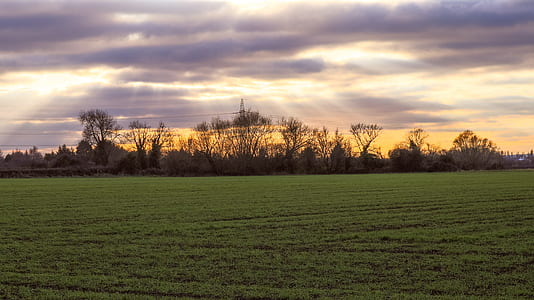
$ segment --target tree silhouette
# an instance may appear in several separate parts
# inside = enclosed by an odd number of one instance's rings
[[[296,154],[310,144],[312,137],[311,135],[312,131],[309,127],[302,122],[292,117],[288,119],[283,118],[279,121],[279,125],[278,130],[282,137],[283,144],[282,142],[285,163],[288,168],[290,173],[294,173],[294,162]]]
[[[228,152],[226,147],[227,143],[228,136],[227,131],[231,126],[230,122],[219,118],[215,118],[208,122],[203,122],[197,125],[194,129],[195,133],[194,142],[193,143],[196,148],[206,159],[211,167],[213,172],[217,174],[219,173],[218,160],[224,158]]]
[[[124,135],[125,140],[130,143],[134,144],[136,151],[136,163],[138,169],[145,169],[147,165],[146,158],[147,149],[149,145],[151,134],[151,129],[149,125],[145,122],[141,122],[137,120],[133,121],[129,124],[129,129]]]
[[[365,156],[371,153],[372,149],[371,146],[374,141],[379,137],[383,128],[376,124],[372,124],[359,123],[355,124],[352,124],[350,131],[354,137],[356,142],[357,147],[361,156]]]
[[[113,147],[114,142],[118,138],[120,127],[111,115],[104,111],[99,109],[92,109],[94,110],[82,111],[79,115],[79,120],[83,126],[83,130],[82,134],[84,139],[95,149],[95,158],[96,162],[103,165],[107,165],[110,153]]]
[[[162,150],[165,145],[171,145],[173,142],[173,138],[174,136],[171,130],[166,126],[164,122],[159,122],[158,127],[151,132],[149,138],[150,143],[151,141],[151,149],[149,155],[149,167],[154,168],[160,168],[160,160],[162,156]]]
[[[234,157],[242,159],[248,159],[256,157],[259,155],[261,149],[267,145],[267,140],[269,136],[275,129],[272,125],[272,120],[266,116],[262,116],[259,112],[251,111],[250,110],[239,114],[232,120],[231,125],[228,129],[229,141],[229,148],[230,152]]]
[[[329,172],[331,167],[331,155],[332,151],[336,145],[336,140],[331,138],[331,134],[330,134],[328,129],[324,125],[321,129],[313,129],[313,146],[321,164],[322,162],[323,172]]]
[[[491,140],[477,136],[472,130],[466,130],[454,139],[451,151],[455,161],[461,169],[483,169],[497,166],[501,158],[496,146]]]
[[[410,130],[407,137],[407,141],[409,148],[413,149],[417,148],[417,149],[421,150],[425,143],[429,135],[428,134],[424,129],[420,128],[415,128],[411,130]]]

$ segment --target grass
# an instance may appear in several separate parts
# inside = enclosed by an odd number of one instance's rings
[[[144,299],[151,298],[222,299],[398,298],[402,299],[451,298],[534,298],[534,172],[525,171],[419,174],[184,178],[69,178],[0,180],[0,298],[29,298]]]

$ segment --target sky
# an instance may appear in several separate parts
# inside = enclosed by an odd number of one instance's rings
[[[244,97],[246,106],[274,119],[293,116],[314,127],[324,126],[347,134],[352,123],[378,123],[385,131],[379,141],[384,150],[401,141],[410,129],[420,126],[430,134],[429,141],[445,149],[449,149],[455,136],[467,129],[492,140],[504,151],[527,152],[534,147],[534,1],[525,0],[359,1],[95,1],[60,0],[50,1],[1,0],[0,5],[0,149],[5,153],[15,148],[25,149],[32,144],[44,149],[62,144],[73,146],[81,139],[81,125],[77,119],[80,111],[96,108],[106,110],[124,127],[137,118],[154,126],[161,120],[172,128],[189,128],[212,117],[230,118],[239,108],[240,99]]]

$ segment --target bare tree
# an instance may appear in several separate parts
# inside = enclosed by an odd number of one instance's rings
[[[422,149],[422,148],[425,144],[425,142],[429,135],[428,134],[424,129],[420,128],[415,128],[411,130],[410,130],[407,137],[407,142],[409,143],[409,147],[412,148]]]
[[[427,139],[429,135],[424,129],[420,128],[414,128],[409,131],[406,135],[405,140],[396,145],[395,145],[394,149],[401,149],[413,151],[417,151],[422,152],[429,153],[435,150],[436,146],[426,143],[426,139]]]
[[[214,138],[213,133],[210,127],[210,123],[205,121],[196,125],[194,129],[195,133],[195,146],[198,150],[209,162],[213,168],[213,158],[215,155],[216,150],[215,149],[215,142]]]
[[[376,124],[370,124],[359,123],[351,125],[351,132],[355,139],[357,148],[361,156],[366,156],[372,152],[371,144],[377,139],[381,132],[383,128]]]
[[[330,172],[339,173],[344,173],[348,169],[348,165],[347,158],[350,153],[346,150],[350,148],[350,142],[344,137],[340,133],[337,128],[334,134],[333,141],[334,146],[331,151],[330,158]]]
[[[145,122],[141,123],[141,122],[137,120],[129,123],[129,131],[124,134],[126,141],[132,143],[135,147],[137,152],[146,152],[149,145],[149,141],[151,133],[151,127]]]
[[[284,157],[288,166],[290,172],[293,173],[294,171],[294,163],[295,155],[299,153],[305,147],[310,144],[312,130],[302,122],[294,118],[290,118],[288,119],[282,118],[279,123],[279,131],[282,137]]]
[[[190,135],[185,136],[177,134],[173,138],[174,141],[171,148],[169,149],[174,149],[176,150],[183,151],[189,154],[193,154],[198,150],[195,139],[195,136],[190,134]]]
[[[153,148],[155,144],[156,145],[160,147],[160,149],[164,148],[166,146],[171,147],[173,146],[174,134],[170,128],[166,126],[167,125],[163,122],[159,122],[158,127],[151,131],[150,137],[150,141]]]
[[[96,162],[107,166],[110,152],[113,147],[115,140],[118,139],[120,127],[111,115],[104,111],[99,109],[92,109],[94,110],[82,111],[79,115],[79,119],[83,126],[83,131],[82,133],[84,140],[88,141],[95,150]]]
[[[218,157],[228,157],[231,151],[230,146],[231,142],[230,141],[231,137],[229,131],[232,126],[232,121],[227,120],[223,120],[217,117],[217,118],[212,119],[210,126],[210,130],[214,140],[214,150]]]
[[[313,145],[316,153],[317,153],[319,160],[323,163],[324,171],[329,172],[331,165],[331,155],[333,150],[336,145],[336,138],[332,138],[327,128],[323,126],[322,130],[316,129],[313,130]]]
[[[145,122],[141,122],[137,120],[133,121],[129,124],[129,130],[123,135],[127,142],[134,144],[136,151],[137,163],[137,167],[142,169],[146,168],[146,155],[151,135],[151,129],[149,125]]]
[[[197,125],[194,129],[195,132],[194,141],[195,148],[206,158],[212,169],[217,175],[218,173],[217,159],[225,157],[227,152],[226,148],[227,140],[227,132],[226,132],[231,125],[229,121],[222,120],[218,118],[214,118],[209,122],[203,122]]]
[[[262,115],[258,112],[248,111],[241,113],[232,120],[232,126],[228,128],[229,148],[231,155],[237,158],[253,158],[258,156],[261,150],[266,148],[269,136],[274,130],[271,119]]]
[[[160,168],[160,164],[159,162],[162,155],[162,150],[165,146],[169,146],[169,148],[172,146],[174,139],[173,133],[170,128],[166,126],[164,122],[159,122],[158,127],[149,133],[148,140],[151,144],[151,149],[149,155],[149,167],[154,168]]]
[[[122,129],[117,123],[112,116],[105,111],[98,109],[83,111],[79,113],[79,119],[83,126],[83,131],[82,133],[84,140],[88,141],[94,147],[101,143],[105,141],[109,141],[114,142],[119,135],[118,131]]]

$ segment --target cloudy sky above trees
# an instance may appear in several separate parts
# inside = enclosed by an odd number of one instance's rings
[[[211,2],[203,1],[82,1],[70,0],[46,1],[2,0],[0,6],[0,149],[22,148],[26,145],[75,145],[81,137],[81,127],[76,117],[81,110],[100,108],[115,116],[123,126],[138,118],[156,125],[160,119],[172,127],[187,128],[216,116],[226,117],[238,110],[240,98],[245,98],[247,106],[275,119],[281,116],[294,116],[313,126],[322,126],[347,132],[352,122],[380,123],[387,132],[382,139],[383,144],[400,142],[405,132],[414,127],[427,129],[436,144],[448,149],[454,137],[467,128],[493,140],[504,150],[529,151],[534,145],[534,1],[524,0],[360,1],[240,1]]]

